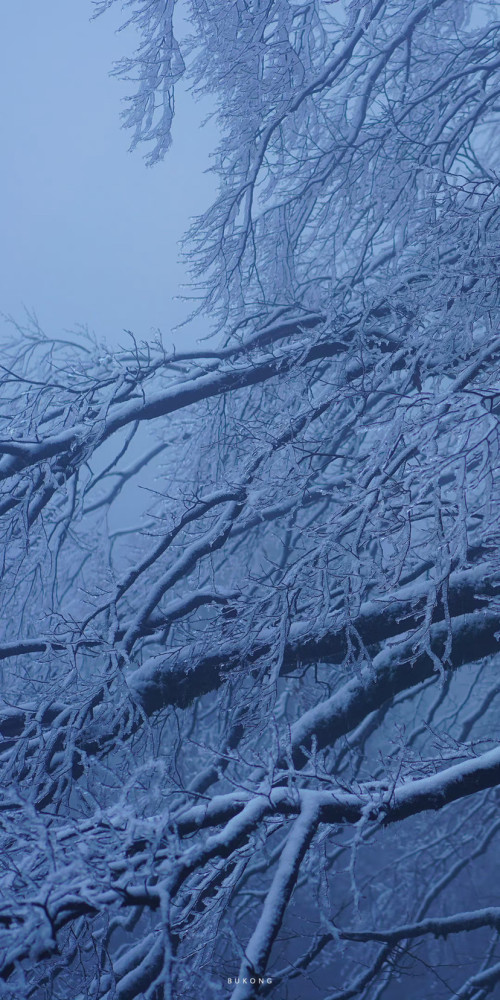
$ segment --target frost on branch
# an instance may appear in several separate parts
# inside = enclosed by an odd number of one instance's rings
[[[185,9],[193,35],[181,51],[189,80],[217,109],[221,142],[216,158],[220,192],[187,241],[218,336],[190,351],[167,349],[171,332],[148,342],[130,333],[114,352],[83,333],[58,340],[44,335],[34,320],[14,329],[0,367],[1,692],[0,715],[0,993],[43,1000],[288,997],[292,1000],[486,999],[500,990],[498,856],[500,563],[499,398],[500,392],[498,118],[500,75],[497,4],[380,0],[353,4],[193,0]],[[183,64],[172,38],[173,4],[123,4],[138,38],[139,97],[129,106],[137,138],[153,139],[157,156],[168,142],[173,86]]]
[[[153,143],[146,158],[147,165],[153,165],[164,157],[171,143],[171,129],[174,115],[175,99],[175,85],[184,74],[185,65],[174,30],[174,11],[176,0],[122,0],[122,8],[128,13],[122,28],[133,28],[138,32],[139,44],[133,56],[123,58],[113,69],[114,74],[136,84],[136,92],[126,98],[127,105],[122,115],[124,126],[133,130],[131,151],[141,142]],[[94,0],[95,8],[94,16],[98,16],[113,5],[117,0]]]

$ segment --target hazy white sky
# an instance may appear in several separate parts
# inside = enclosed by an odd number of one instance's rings
[[[0,164],[0,311],[23,320],[23,306],[35,311],[44,330],[57,335],[80,324],[87,325],[101,339],[114,343],[123,339],[123,328],[131,329],[140,338],[149,336],[152,329],[161,328],[167,342],[186,343],[187,333],[179,330],[171,339],[168,332],[186,313],[186,305],[174,300],[187,276],[179,261],[178,242],[191,217],[207,206],[214,180],[204,173],[214,134],[200,128],[201,111],[187,95],[179,97],[173,148],[164,163],[146,169],[141,149],[128,154],[129,134],[120,127],[119,114],[126,85],[108,76],[114,59],[130,53],[131,38],[114,32],[119,23],[118,9],[90,23],[91,0],[20,0],[2,5],[0,40],[0,116],[3,137]],[[207,331],[197,323],[197,336]]]

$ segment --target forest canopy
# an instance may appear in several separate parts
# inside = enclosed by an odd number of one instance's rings
[[[191,265],[193,308],[207,335],[191,350],[172,349],[170,329],[151,339],[134,330],[113,350],[94,339],[16,326],[0,364],[1,688],[0,711],[0,995],[37,1000],[254,1000],[260,996],[284,1000],[478,1000],[500,996],[499,799],[500,483],[499,173],[500,27],[497,0],[185,0],[122,0],[123,13],[137,47],[115,70],[130,82],[123,122],[157,171],[170,146],[177,86],[209,98],[219,140],[212,159],[218,194],[186,235],[184,249]],[[117,0],[98,0],[92,11],[102,15]]]

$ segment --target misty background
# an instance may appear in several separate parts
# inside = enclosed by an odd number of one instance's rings
[[[115,61],[133,51],[138,38],[133,30],[118,32],[123,19],[118,5],[93,22],[90,0],[69,3],[65,0],[25,0],[18,4],[5,4],[2,10],[0,111],[4,147],[0,162],[1,226],[0,312],[23,324],[27,311],[35,314],[43,331],[52,337],[85,326],[110,347],[126,341],[124,329],[132,330],[138,339],[149,338],[160,328],[166,345],[191,346],[208,331],[200,319],[188,329],[170,331],[189,314],[189,306],[176,297],[187,292],[188,273],[178,244],[191,218],[206,207],[215,183],[206,172],[214,142],[213,128],[200,128],[206,111],[184,91],[178,90],[173,145],[165,161],[149,169],[143,162],[144,148],[128,153],[131,134],[120,126],[124,99],[134,86],[109,75]],[[0,336],[6,332],[5,319],[1,319]]]

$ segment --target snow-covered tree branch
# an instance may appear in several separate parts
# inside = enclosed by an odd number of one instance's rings
[[[8,997],[111,1000],[204,998],[317,1000],[484,999],[500,990],[500,909],[495,868],[499,837],[500,451],[500,186],[496,136],[500,107],[499,4],[494,0],[309,0],[189,0],[126,0],[121,5],[138,47],[116,70],[136,82],[124,118],[155,163],[168,150],[178,81],[211,98],[221,140],[213,158],[219,193],[186,237],[196,301],[208,334],[198,350],[174,351],[131,332],[115,352],[87,337],[53,339],[34,324],[15,328],[0,365],[0,523],[2,538],[0,665],[0,993]],[[115,0],[94,4],[99,15]]]

